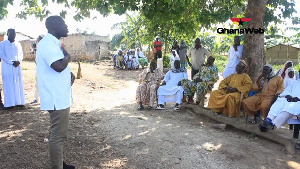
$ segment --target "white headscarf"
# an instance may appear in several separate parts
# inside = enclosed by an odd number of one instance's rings
[[[145,58],[146,57],[140,49],[141,48],[136,48],[135,55],[136,58],[140,58],[138,57],[142,58]],[[138,56],[139,54],[139,57]]]
[[[295,70],[291,67],[287,69],[286,69],[285,73],[285,77],[284,82],[285,88],[289,86],[290,84],[296,80],[295,74]],[[294,77],[290,78],[288,74],[290,72],[294,72]]]
[[[293,67],[293,61],[290,60],[288,61],[284,64],[283,68],[281,68],[279,74],[277,75],[282,77],[282,74],[286,72],[283,72],[286,70],[284,70],[286,66],[288,63],[292,63],[292,66],[290,67]],[[286,79],[286,76],[285,77]]]
[[[172,50],[171,57],[170,56],[171,61],[180,60],[179,56],[176,50]],[[174,57],[173,52],[175,52],[175,56]]]
[[[268,78],[271,78],[275,75],[274,70],[272,66],[273,65],[267,64],[263,66],[265,67],[269,67],[271,70],[270,75],[269,73]]]
[[[172,50],[172,52],[170,58],[171,69],[175,69],[174,65],[174,61],[176,60],[179,60],[180,62],[180,59],[178,54],[176,50]],[[175,56],[174,57],[173,52],[175,52]]]

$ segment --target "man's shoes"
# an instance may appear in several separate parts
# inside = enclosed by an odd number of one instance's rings
[[[147,108],[148,110],[152,110],[154,108],[152,106],[148,106]]]
[[[258,126],[261,132],[266,132],[270,129],[274,129],[275,125],[273,124],[271,119],[268,118],[264,120],[265,121],[260,122],[259,126]]]
[[[67,163],[63,162],[63,169],[75,169],[75,166],[66,164]]]
[[[26,110],[27,109],[26,106],[22,105],[18,105],[14,107],[18,110]]]
[[[37,100],[33,100],[30,104],[38,103],[37,102]]]
[[[160,104],[161,105],[158,105],[156,109],[159,110],[164,110],[165,109],[164,105]]]
[[[15,106],[10,106],[12,107],[3,107],[3,110],[14,110]]]
[[[144,109],[143,105],[141,105],[138,107],[138,111],[139,109],[140,111]]]
[[[175,110],[176,111],[180,110],[180,109],[179,105],[175,105],[174,111]]]
[[[1,101],[0,104],[0,108],[4,108],[4,105]]]

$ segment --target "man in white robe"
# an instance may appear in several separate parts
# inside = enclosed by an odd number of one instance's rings
[[[161,85],[158,89],[157,93],[158,97],[158,105],[156,109],[161,110],[161,109],[165,109],[164,107],[164,103],[167,102],[176,102],[176,104],[174,110],[180,110],[179,105],[181,104],[183,96],[183,92],[184,90],[181,84],[181,80],[189,78],[185,68],[180,68],[180,61],[175,59],[174,64],[175,69],[171,69],[169,70],[164,78],[164,80]]]
[[[224,71],[222,75],[224,79],[230,75],[236,72],[235,69],[238,64],[239,63],[242,56],[243,49],[243,45],[241,44],[240,43],[240,38],[239,36],[235,36],[234,39],[234,45],[232,45],[228,51],[228,62],[226,66],[225,67]]]
[[[2,79],[3,83],[4,101],[4,107],[7,108],[11,108],[17,105],[23,107],[25,104],[25,98],[23,81],[22,68],[20,64],[21,63],[23,58],[23,54],[22,47],[20,43],[15,41],[16,34],[14,29],[8,29],[7,33],[8,39],[0,43],[0,56],[2,64]]]
[[[266,120],[262,122],[262,123],[259,127],[262,131],[266,131],[271,127],[276,127],[278,130],[283,124],[287,123],[292,124],[300,124],[300,94],[300,80],[298,80],[288,86],[280,95],[278,98],[271,107]]]

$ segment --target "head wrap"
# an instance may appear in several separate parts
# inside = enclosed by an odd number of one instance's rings
[[[246,62],[247,61],[241,60],[240,61],[247,69],[248,66]]]
[[[269,76],[268,74],[266,80],[264,77],[261,81],[260,87],[263,88],[264,83],[269,80],[273,77],[274,77],[275,73],[274,74],[274,70],[272,66],[273,65],[267,64],[262,67],[269,67],[271,70],[269,74]]]
[[[285,76],[285,78],[290,78],[288,75],[289,72],[294,72],[295,74],[295,71],[293,67],[289,67],[291,68],[286,69]],[[296,79],[294,74],[294,77],[291,79]]]
[[[285,78],[286,77],[285,74],[285,70],[286,72],[285,68],[288,63],[291,63],[292,64],[291,68],[292,66],[293,68],[293,61],[290,60],[288,61],[284,64],[283,68],[281,68],[279,73],[278,76],[282,76],[280,77]]]
[[[180,48],[185,47],[187,46],[184,40],[181,40],[180,44]]]
[[[135,55],[136,58],[146,58],[146,57],[143,53],[140,48],[136,48]]]
[[[180,58],[176,50],[172,50],[171,58],[170,56],[171,61],[179,60],[180,62]],[[173,52],[175,52],[175,56],[174,57]]]
[[[270,73],[267,77],[267,78],[271,78],[274,77],[275,73],[274,74],[274,70],[272,66],[273,65],[267,64],[263,66],[265,67],[269,67],[271,69]]]

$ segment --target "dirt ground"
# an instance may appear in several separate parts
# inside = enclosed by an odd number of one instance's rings
[[[69,132],[65,147],[65,161],[74,165],[80,169],[113,168],[148,169],[160,168],[191,169],[207,168],[214,169],[227,168],[258,169],[269,169],[300,168],[300,162],[299,151],[295,157],[286,154],[283,146],[262,138],[257,137],[250,133],[242,132],[230,127],[223,131],[209,127],[215,122],[203,116],[197,116],[186,110],[178,111],[173,111],[174,103],[167,103],[166,110],[137,111],[137,106],[135,102],[135,91],[138,84],[137,77],[141,70],[133,71],[123,71],[115,70],[105,62],[98,65],[83,63],[82,68],[83,79],[76,79],[73,88],[74,103],[71,108]],[[29,109],[20,111],[16,110],[12,111],[1,110],[0,117],[0,169],[45,169],[49,168],[48,144],[44,139],[48,137],[49,121],[49,113],[39,110],[39,104],[29,104]],[[26,97],[28,103],[33,100],[35,81],[34,75],[35,67],[34,62],[23,62],[23,69]],[[78,65],[71,62],[72,71],[76,74]]]

